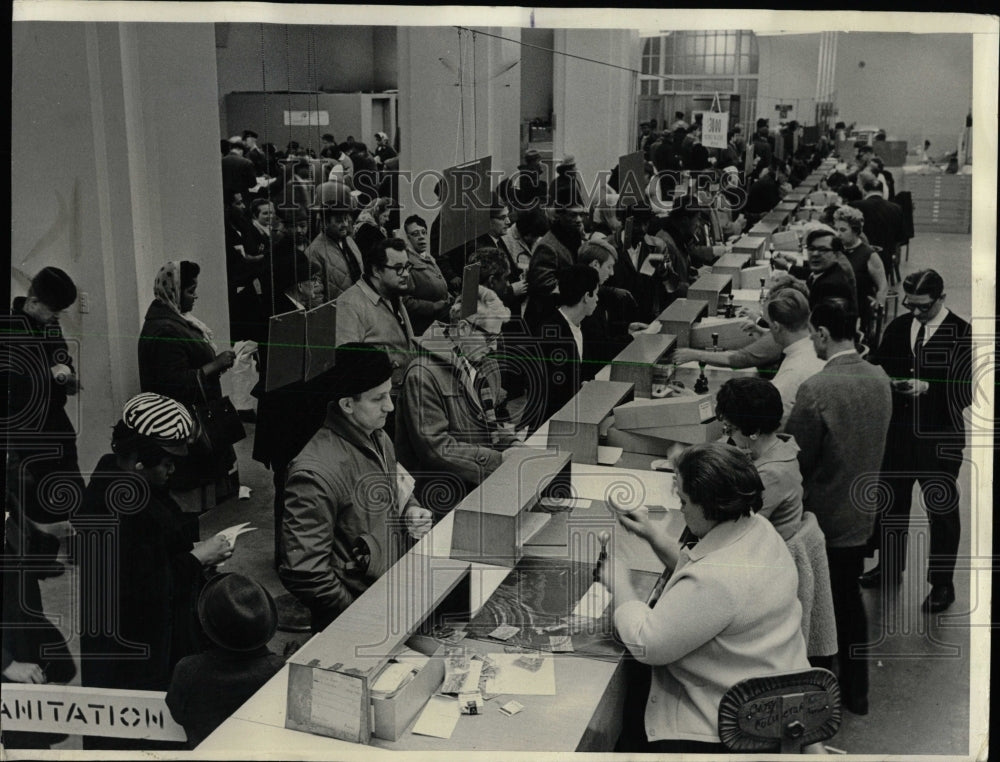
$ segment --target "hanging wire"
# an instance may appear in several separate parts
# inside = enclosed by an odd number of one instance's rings
[[[462,147],[462,163],[464,163],[466,158],[465,121],[464,108],[465,93],[464,88],[464,48],[463,43],[462,28],[458,28],[459,68],[460,108],[460,133],[458,137],[460,138]],[[458,156],[456,151],[456,163],[458,163]]]
[[[606,62],[600,60],[556,50],[510,38],[508,38],[479,30],[478,33],[493,38],[513,43],[525,47],[529,47],[554,54],[585,61],[613,68],[641,74],[639,70]],[[459,26],[455,28],[460,30],[471,31],[476,35],[477,32],[468,28]]]
[[[478,144],[478,107],[477,84],[478,80],[477,69],[477,47],[476,32],[472,31],[472,50],[473,72],[472,86],[473,92],[473,136],[474,146],[473,155],[474,159],[479,159]]]
[[[264,27],[263,22],[260,26],[261,69],[262,90],[264,94],[264,131],[265,143],[266,145],[268,118],[268,103],[269,97],[267,88],[266,69],[266,51]],[[275,281],[273,247],[273,238],[268,235],[270,251],[269,263],[271,315],[275,314],[276,310],[275,293]],[[270,185],[265,185],[266,198],[271,199]],[[267,159],[267,169],[270,169],[270,163]]]

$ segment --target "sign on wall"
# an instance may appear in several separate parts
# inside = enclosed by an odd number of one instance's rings
[[[291,126],[308,127],[313,126],[328,126],[330,122],[328,110],[284,110],[284,126]]]

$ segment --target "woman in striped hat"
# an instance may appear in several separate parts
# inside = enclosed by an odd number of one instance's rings
[[[73,517],[78,546],[81,616],[81,681],[84,686],[166,691],[174,665],[183,657],[201,650],[203,642],[195,608],[206,570],[231,556],[232,548],[220,535],[198,543],[196,517],[192,522],[172,498],[166,486],[174,467],[174,458],[184,457],[195,424],[185,407],[173,399],[152,393],[141,393],[127,402],[112,434],[111,452],[100,459],[85,493],[83,504]],[[85,739],[88,748],[131,748],[135,741],[94,737]]]

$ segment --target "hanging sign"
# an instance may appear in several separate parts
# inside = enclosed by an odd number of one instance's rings
[[[702,144],[707,148],[712,148],[725,149],[727,146],[727,131],[729,120],[729,114],[726,112],[710,112],[704,112],[702,123]]]

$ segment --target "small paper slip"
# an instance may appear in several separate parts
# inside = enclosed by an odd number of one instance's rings
[[[600,582],[594,582],[588,591],[579,601],[573,612],[573,616],[592,618],[594,619],[602,617],[611,600],[612,596],[609,590]]]
[[[231,547],[235,546],[236,540],[239,536],[247,532],[256,531],[256,527],[249,527],[250,522],[244,522],[243,524],[235,525],[219,532],[216,534],[225,538]]]
[[[472,692],[478,689],[483,663],[478,660],[470,660],[466,669],[447,672],[439,693],[463,693]]]
[[[396,662],[390,663],[386,666],[372,685],[371,691],[379,693],[391,693],[397,690],[407,679],[413,671],[413,663],[404,663]]]
[[[415,481],[414,477],[401,465],[397,463],[396,481],[398,501],[398,509],[402,512],[414,489]]]
[[[252,493],[252,489],[248,486],[242,484],[239,488],[239,493],[238,500],[249,500]]]
[[[458,699],[448,696],[434,695],[428,702],[412,729],[411,733],[447,739],[451,737],[460,715]]]
[[[523,710],[524,706],[518,702],[512,700],[499,707],[500,711],[509,716],[516,714]]]
[[[542,656],[540,665],[533,671],[517,665],[517,661],[526,655],[520,653],[514,654],[494,654],[497,667],[496,675],[486,683],[486,694],[531,695],[556,695],[555,669],[555,661],[551,655]]]
[[[550,647],[553,653],[566,652],[573,652],[574,650],[571,636],[567,635],[561,636],[550,636]]]
[[[520,630],[518,628],[511,625],[502,625],[493,630],[488,636],[499,640],[505,641],[517,634]]]

